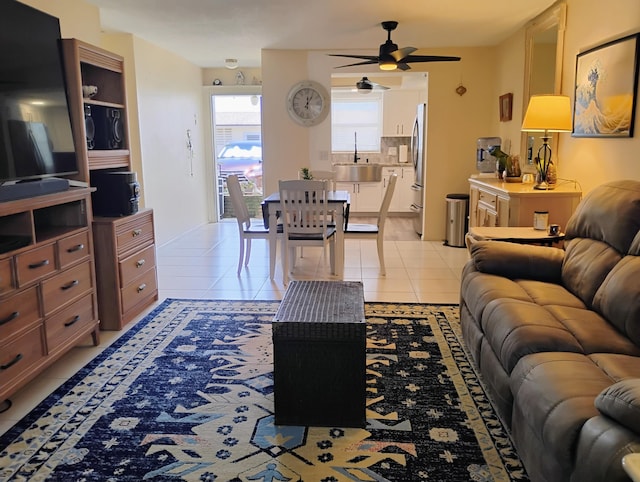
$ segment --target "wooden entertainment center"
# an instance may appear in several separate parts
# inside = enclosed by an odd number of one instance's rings
[[[158,299],[155,259],[155,240],[152,209],[142,209],[133,215],[116,217],[94,217],[92,209],[92,187],[72,187],[65,191],[0,203],[0,412],[10,407],[9,397],[62,355],[90,335],[94,344],[99,345],[99,329],[118,330]],[[69,105],[79,172],[70,178],[91,185],[91,173],[99,169],[131,171],[131,156],[128,144],[127,107],[123,57],[75,39],[63,39],[63,47]],[[105,148],[88,148],[85,115],[87,105],[116,110],[124,138],[121,146]],[[93,98],[83,98],[83,85],[97,85],[98,92]]]

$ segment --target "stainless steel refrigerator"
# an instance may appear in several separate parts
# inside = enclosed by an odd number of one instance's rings
[[[416,233],[422,235],[424,203],[424,191],[426,171],[426,163],[427,151],[426,147],[427,133],[427,104],[418,104],[411,140],[411,149],[410,156],[414,166],[415,176],[414,183],[411,188],[413,193],[413,202],[410,209],[415,213],[413,222]]]

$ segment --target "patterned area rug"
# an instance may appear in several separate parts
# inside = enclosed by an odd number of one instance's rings
[[[307,482],[386,481],[487,481],[528,480],[508,436],[491,407],[462,346],[456,306],[408,304],[366,304],[367,328],[367,425],[363,428],[275,426],[273,406],[273,362],[270,324],[279,302],[167,300],[39,405],[33,412],[0,438],[0,480],[107,481],[303,481]]]

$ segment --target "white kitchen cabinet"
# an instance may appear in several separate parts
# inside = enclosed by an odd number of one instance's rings
[[[382,195],[382,182],[364,182],[360,183],[348,182],[336,182],[336,189],[350,192],[350,212],[367,213],[376,213],[380,210]]]
[[[413,194],[411,190],[411,186],[414,182],[414,168],[409,166],[397,167],[383,167],[382,195],[384,196],[388,183],[389,178],[394,172],[398,176],[394,193],[390,206],[389,212],[411,212],[411,205],[413,201]]]
[[[384,93],[383,104],[383,137],[407,137],[411,136],[416,113],[417,106],[421,101],[420,91],[406,90],[389,90]]]

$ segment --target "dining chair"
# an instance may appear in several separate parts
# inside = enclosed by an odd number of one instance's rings
[[[366,239],[371,238],[377,240],[377,249],[381,275],[386,276],[386,271],[384,257],[384,229],[389,208],[395,188],[397,180],[397,174],[393,173],[389,178],[387,187],[383,199],[376,224],[361,224],[346,222],[344,235],[345,239],[363,238]]]
[[[335,191],[336,189],[336,180],[334,171],[318,170],[312,170],[310,172],[313,180],[319,180],[324,181],[328,183],[328,188]]]
[[[226,180],[227,186],[233,209],[237,219],[240,242],[239,258],[238,262],[237,273],[239,276],[244,260],[244,267],[248,266],[251,252],[251,243],[252,239],[269,239],[269,231],[263,223],[251,219],[237,175],[229,175]],[[282,226],[278,225],[278,236],[281,237],[282,230]]]
[[[331,214],[327,200],[327,190],[325,181],[319,180],[289,180],[287,181],[279,181],[279,189],[283,220],[283,240],[284,246],[282,258],[283,277],[285,285],[288,281],[288,276],[295,266],[295,253],[297,247],[314,246],[321,246],[324,253],[328,244],[330,249],[331,274],[336,274],[335,248],[336,226],[331,224]]]

